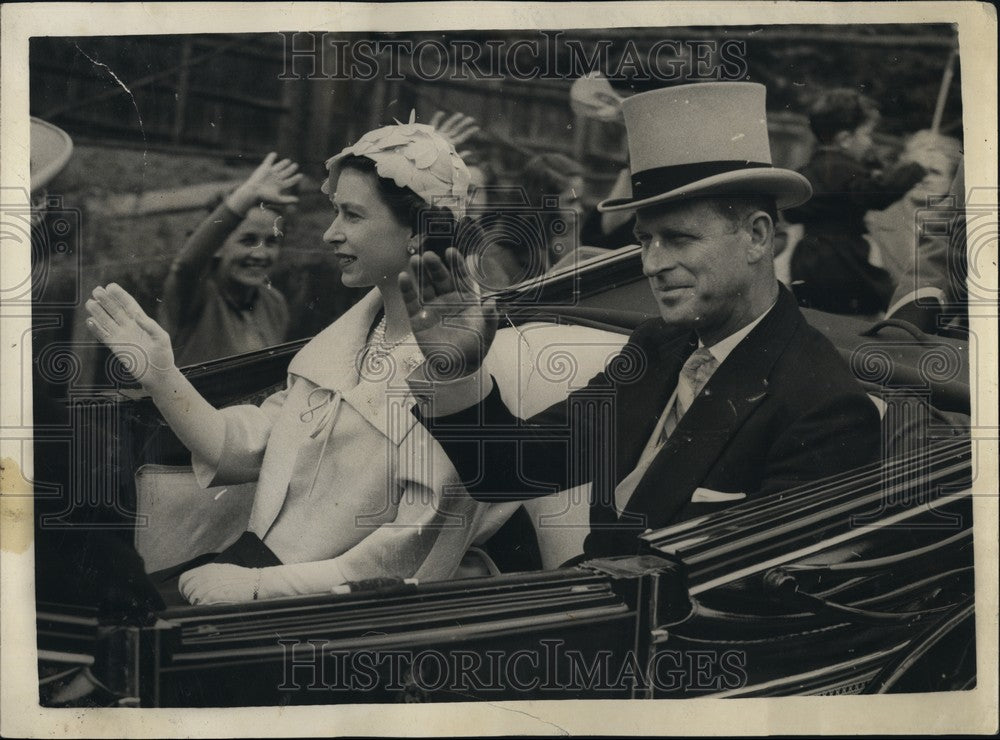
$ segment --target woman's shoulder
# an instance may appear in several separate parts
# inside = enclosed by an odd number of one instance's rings
[[[289,366],[289,373],[315,381],[319,380],[328,381],[345,377],[355,369],[356,356],[365,343],[371,322],[381,305],[381,299],[377,290],[373,290],[350,309],[306,343],[293,358]],[[327,383],[317,382],[321,386]]]

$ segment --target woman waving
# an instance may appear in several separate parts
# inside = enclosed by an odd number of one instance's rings
[[[211,407],[176,368],[168,334],[119,286],[98,287],[87,304],[89,329],[115,352],[128,353],[128,345],[140,347],[147,361],[133,371],[180,440],[191,450],[194,472],[203,487],[257,481],[248,530],[233,546],[154,576],[167,600],[177,601],[176,588],[189,603],[231,602],[328,591],[340,583],[379,577],[413,577],[428,581],[451,577],[474,537],[484,529],[490,508],[469,498],[447,456],[410,411],[415,402],[406,380],[427,363],[412,336],[397,277],[412,256],[437,247],[422,235],[427,224],[449,245],[462,238],[469,173],[452,145],[428,126],[411,122],[374,130],[327,162],[329,175],[323,187],[334,208],[334,220],[324,236],[338,259],[346,286],[374,288],[365,298],[311,341],[289,363],[287,386],[257,406]]]

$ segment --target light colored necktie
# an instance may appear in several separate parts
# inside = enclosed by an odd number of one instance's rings
[[[656,445],[647,445],[636,466],[618,485],[614,493],[615,504],[618,511],[622,512],[661,447],[676,427],[681,418],[707,383],[713,373],[718,366],[718,362],[707,348],[700,348],[693,353],[684,364],[680,372],[674,405],[667,414],[658,436]]]
[[[666,420],[661,433],[659,444],[663,443],[673,432],[686,412],[707,383],[718,366],[718,362],[707,348],[703,347],[696,350],[685,362],[680,372],[674,406]]]

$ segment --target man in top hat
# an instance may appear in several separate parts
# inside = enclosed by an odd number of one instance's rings
[[[876,460],[880,447],[879,413],[830,342],[805,322],[792,295],[776,281],[773,265],[773,240],[777,209],[802,203],[812,195],[808,181],[799,174],[771,166],[765,114],[765,87],[749,83],[705,83],[680,86],[634,95],[623,102],[632,170],[632,196],[601,202],[602,211],[634,209],[644,271],[661,314],[637,328],[620,354],[582,390],[524,423],[511,416],[491,379],[479,369],[498,324],[493,304],[460,305],[465,265],[452,253],[450,270],[433,256],[413,258],[416,281],[400,276],[416,337],[429,358],[445,344],[459,349],[466,364],[459,379],[412,378],[411,387],[429,401],[416,412],[447,451],[473,496],[483,500],[522,499],[592,481],[589,534],[583,547],[587,558],[636,552],[639,532],[834,475]],[[586,413],[588,398],[613,397],[612,419],[602,428],[599,414]]]

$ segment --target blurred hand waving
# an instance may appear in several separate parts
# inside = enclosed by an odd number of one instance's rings
[[[476,120],[472,117],[459,112],[454,113],[445,120],[445,111],[437,111],[431,119],[430,124],[439,134],[453,145],[460,156],[464,157],[468,150],[459,150],[460,146],[477,134],[481,129]]]
[[[481,303],[464,260],[456,248],[451,247],[444,253],[448,267],[432,252],[410,257],[411,274],[405,271],[399,275],[399,285],[407,308],[412,331],[427,361],[425,372],[429,380],[451,380],[468,375],[478,370],[493,341],[497,330],[498,318],[494,299]]]
[[[298,197],[287,192],[303,179],[303,175],[297,172],[299,165],[286,158],[276,162],[276,152],[270,152],[247,180],[227,197],[227,205],[239,215],[243,215],[251,208],[264,204],[289,204],[298,202]]]

